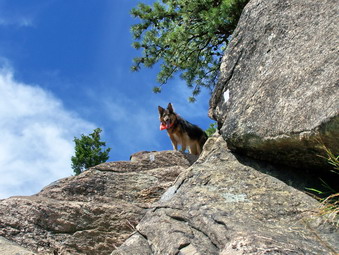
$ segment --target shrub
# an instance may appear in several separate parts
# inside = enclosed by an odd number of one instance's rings
[[[82,134],[80,139],[75,137],[74,139],[75,145],[75,156],[72,156],[71,160],[72,162],[72,168],[76,176],[77,175],[91,167],[107,161],[109,157],[108,155],[111,149],[109,148],[102,150],[107,144],[104,142],[100,141],[100,134],[102,130],[100,128],[96,128],[88,137]]]
[[[208,127],[205,131],[208,136],[209,137],[213,135],[216,131],[217,125],[217,123],[211,123],[209,127],[209,129]]]

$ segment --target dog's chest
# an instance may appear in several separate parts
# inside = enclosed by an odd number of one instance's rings
[[[180,132],[168,132],[168,134],[170,138],[173,142],[180,143],[181,143],[182,139],[182,135],[181,137]]]
[[[174,135],[173,133],[173,138],[177,143],[181,143],[182,140],[180,135],[179,137],[179,135],[175,133]]]
[[[182,145],[183,143],[187,144],[189,141],[190,140],[187,134],[186,133],[176,132],[170,135],[171,140],[176,142],[177,143]]]

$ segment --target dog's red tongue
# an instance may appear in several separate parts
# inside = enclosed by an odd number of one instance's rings
[[[173,125],[173,123],[160,123],[160,130],[168,129],[172,127]]]
[[[160,123],[160,129],[161,131],[166,129],[170,127],[166,124]]]

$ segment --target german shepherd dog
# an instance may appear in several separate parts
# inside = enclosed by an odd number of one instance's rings
[[[169,103],[166,110],[160,106],[158,106],[159,116],[160,122],[160,130],[166,129],[169,136],[171,140],[174,150],[178,151],[178,145],[181,145],[181,151],[184,152],[188,145],[190,153],[195,155],[199,155],[202,151],[203,146],[207,139],[207,135],[202,129],[195,125],[183,119],[177,114],[174,111],[173,107],[171,103]]]

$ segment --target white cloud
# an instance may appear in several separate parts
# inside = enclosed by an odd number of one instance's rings
[[[34,26],[33,18],[29,17],[18,17],[14,18],[2,17],[0,19],[0,25],[3,26],[11,26],[26,27],[30,27]]]
[[[94,125],[83,120],[78,117],[73,113],[64,109],[62,103],[52,95],[38,86],[34,86],[18,82],[13,78],[13,71],[8,68],[1,68],[0,73],[0,171],[1,176],[0,181],[0,198],[5,198],[14,195],[30,195],[37,192],[44,186],[60,178],[68,176],[72,174],[70,159],[74,151],[73,138],[94,129]]]
[[[159,131],[158,105],[166,107],[169,102],[173,103],[175,109],[180,116],[192,123],[199,125],[203,129],[207,128],[212,121],[207,117],[208,105],[208,93],[205,89],[199,96],[197,103],[189,103],[187,99],[191,92],[184,83],[180,84],[172,84],[172,87],[168,86],[161,94],[154,94],[150,91],[142,95],[142,97],[134,97],[121,91],[113,90],[100,95],[93,92],[87,93],[93,97],[92,100],[97,100],[98,108],[104,113],[103,116],[110,121],[112,127],[109,133],[112,138],[112,142],[108,145],[112,148],[111,155],[115,155],[123,151],[127,156],[135,152],[142,150],[163,150],[172,149],[171,142],[167,135],[166,131]]]
[[[0,26],[8,26],[24,28],[29,27],[35,27],[37,19],[40,13],[51,5],[56,0],[49,0],[39,1],[35,3],[32,1],[25,1],[21,3],[12,3],[15,1],[9,0],[0,0]]]

